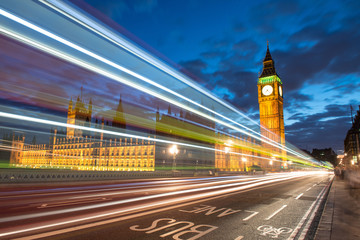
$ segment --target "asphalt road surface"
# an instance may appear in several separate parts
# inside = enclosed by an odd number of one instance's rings
[[[96,184],[85,183],[66,186],[59,185],[49,186],[8,186],[2,189],[0,196],[1,211],[0,226],[0,239],[7,239],[196,239],[304,239],[308,231],[315,212],[333,176],[324,172],[295,172],[249,176],[238,176],[191,178],[181,178],[122,181],[110,184],[106,183]]]

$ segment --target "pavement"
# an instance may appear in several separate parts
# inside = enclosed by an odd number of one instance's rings
[[[360,239],[360,188],[355,188],[351,187],[348,180],[344,180],[339,177],[335,177],[329,193],[319,225],[315,236],[315,240],[351,240]]]

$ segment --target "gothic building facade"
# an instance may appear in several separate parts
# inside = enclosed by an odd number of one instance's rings
[[[70,125],[90,127],[101,129],[107,128],[104,124],[104,120],[99,124],[92,124],[92,104],[91,99],[87,105],[79,95],[75,104],[70,100],[68,108],[67,120],[68,126],[66,130],[66,135],[59,134],[57,129],[52,129],[49,144],[26,144],[24,136],[17,137],[13,136],[12,147],[10,162],[13,166],[38,168],[39,167],[62,168],[78,170],[121,171],[154,171],[155,167],[155,142],[151,140],[143,140],[132,138],[116,138],[105,136],[102,132],[98,133],[85,132],[81,129],[74,127]],[[122,128],[126,126],[122,111],[121,97],[114,118],[113,127]]]

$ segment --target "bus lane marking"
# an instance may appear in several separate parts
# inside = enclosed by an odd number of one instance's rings
[[[200,205],[200,207],[192,207],[195,209],[191,210],[178,210],[182,212],[193,213],[198,213],[205,212],[205,214],[206,216],[218,213],[217,217],[221,217],[236,213],[242,211],[240,210],[234,210],[230,208],[222,208],[216,209],[216,207],[207,205]]]
[[[160,235],[161,238],[173,235],[172,236],[173,239],[186,239],[184,238],[178,238],[183,235],[189,236],[188,240],[194,240],[199,238],[218,228],[217,226],[202,224],[196,225],[192,222],[186,221],[178,221],[174,219],[168,218],[162,218],[153,221],[149,227],[142,228],[138,225],[131,226],[129,230],[135,231],[139,231],[144,232],[148,234],[160,231],[169,228],[174,229],[174,226],[180,225],[180,227],[173,230]],[[163,226],[158,227],[158,224]]]

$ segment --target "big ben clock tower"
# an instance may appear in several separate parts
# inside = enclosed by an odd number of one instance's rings
[[[284,118],[283,115],[283,93],[282,82],[280,78],[277,74],[275,69],[274,62],[271,56],[269,49],[269,44],[267,44],[267,50],[266,55],[263,61],[263,69],[258,81],[258,96],[260,117],[261,131],[262,136],[266,137],[273,140],[278,143],[284,146],[285,144]],[[274,151],[278,153],[283,152],[269,145],[265,145],[270,148]],[[280,154],[284,157],[284,153]]]

